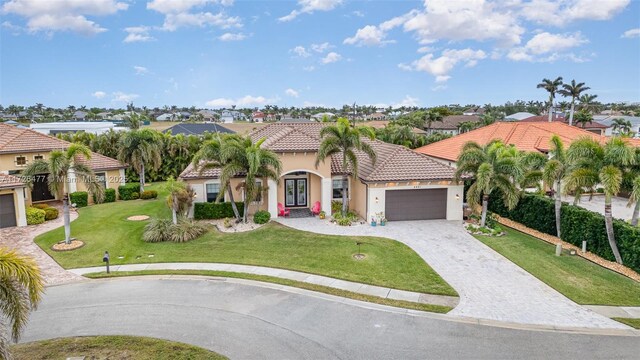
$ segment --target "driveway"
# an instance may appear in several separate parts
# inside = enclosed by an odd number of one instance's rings
[[[614,218],[618,218],[624,220],[630,220],[633,212],[633,207],[627,207],[628,199],[620,197],[612,197],[612,213]],[[589,195],[583,195],[577,205],[585,209],[604,215],[604,195],[595,195],[591,197],[591,201]],[[575,197],[567,195],[563,196],[563,200],[572,205]]]
[[[448,315],[428,314],[369,304],[272,284],[265,284],[243,280],[192,280],[175,278],[155,279],[146,277],[82,282],[48,288],[42,304],[32,315],[22,338],[23,342],[61,337],[117,334],[155,337],[188,343],[215,351],[234,359],[445,359],[449,358],[498,359],[633,359],[640,353],[640,336],[603,336],[547,331],[518,330],[445,320]]]
[[[460,294],[460,304],[449,314],[468,317],[526,324],[538,324],[567,327],[614,328],[625,328],[624,325],[597,314],[576,304],[477,240],[466,232],[460,222],[443,221],[419,221],[389,222],[386,227],[363,225],[341,227],[316,218],[288,219],[278,218],[279,222],[297,229],[327,234],[377,236],[391,238],[406,244],[414,250]]]

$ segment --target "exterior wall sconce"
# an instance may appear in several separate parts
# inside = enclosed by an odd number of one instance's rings
[[[460,198],[459,194],[456,194],[455,196],[456,200],[459,200]]]
[[[378,197],[375,197],[375,203],[377,204],[379,201]]]

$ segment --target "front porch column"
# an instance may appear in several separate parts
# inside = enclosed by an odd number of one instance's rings
[[[278,201],[277,197],[278,187],[277,183],[273,180],[269,179],[268,182],[268,210],[272,218],[278,218]]]
[[[328,217],[331,213],[332,190],[332,178],[323,178],[321,186],[322,191],[321,200],[322,198],[321,205],[322,211],[324,211]]]
[[[14,191],[16,195],[17,201],[17,226],[21,227],[23,226],[27,226],[26,216],[25,201],[25,188],[15,188]]]

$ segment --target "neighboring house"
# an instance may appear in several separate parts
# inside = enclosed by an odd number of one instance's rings
[[[276,152],[282,163],[282,172],[278,182],[262,179],[258,181],[264,189],[259,199],[250,207],[250,211],[268,210],[274,218],[278,215],[278,203],[290,209],[309,209],[318,201],[326,214],[331,214],[331,201],[341,201],[343,192],[347,192],[350,209],[368,220],[382,212],[389,221],[400,220],[440,219],[462,220],[462,206],[463,186],[453,182],[454,169],[401,146],[386,143],[376,140],[370,142],[377,154],[378,160],[374,165],[365,154],[358,153],[359,169],[358,178],[350,176],[347,188],[342,187],[342,159],[339,154],[315,166],[317,152],[321,142],[320,133],[325,124],[312,122],[291,124],[275,123],[261,128],[249,134],[253,140],[266,139],[262,146]],[[212,168],[200,173],[190,164],[179,176],[193,187],[196,193],[196,202],[214,202],[220,192],[220,169]],[[233,179],[230,185],[234,192],[234,199],[240,201],[243,197],[241,190],[242,176]]]
[[[317,121],[322,121],[323,118],[326,117],[330,119],[336,117],[336,114],[329,112],[321,112],[323,113],[318,113],[310,116]]]
[[[559,121],[551,122],[499,122],[421,147],[415,150],[445,164],[454,166],[465,143],[471,141],[484,145],[495,139],[499,139],[508,144],[514,145],[519,151],[536,151],[546,154],[550,151],[550,140],[553,135],[558,135],[566,147],[579,138],[590,137],[602,143],[606,142],[608,138]],[[640,145],[640,140],[628,139],[635,147]]]
[[[282,123],[304,123],[315,122],[314,120],[310,120],[305,118],[293,118],[286,116],[279,121]]]
[[[182,120],[187,120],[191,117],[191,113],[190,112],[182,111],[177,113],[179,114],[179,117]]]
[[[468,116],[479,115],[483,115],[485,111],[486,110],[482,107],[473,107],[463,110],[463,115]]]
[[[235,121],[246,120],[246,116],[241,112],[234,110],[230,110],[226,109],[221,111],[221,121],[224,123],[232,123]]]
[[[72,116],[72,119],[78,121],[84,121],[86,118],[87,114],[88,113],[83,111],[77,110],[77,112],[76,110]]]
[[[176,121],[179,119],[179,115],[176,113],[165,113],[156,117],[156,121]]]
[[[376,112],[376,113],[366,116],[366,119],[369,120],[373,121],[376,120],[385,120],[387,117],[384,113],[380,112]]]
[[[438,122],[433,122],[429,131],[428,129],[429,134],[438,133],[442,133],[454,135],[458,135],[459,131],[460,125],[465,122],[480,122],[480,116],[476,115],[451,115],[443,118],[443,120]]]
[[[391,122],[386,120],[385,120],[382,120],[378,121],[371,121],[366,123],[365,126],[369,126],[374,128],[375,129],[381,129],[386,127]],[[427,131],[414,127],[412,127],[412,131],[414,134],[421,135],[427,135]]]
[[[70,133],[83,132],[97,134],[101,134],[112,129],[116,130],[114,122],[62,122],[40,123],[30,125],[31,129],[43,134],[50,135],[56,135],[62,133]]]
[[[210,110],[205,110],[207,109],[198,111],[198,114],[200,114],[205,122],[214,122],[219,115],[215,112]]]
[[[607,126],[605,130],[605,135],[610,136],[615,135],[612,127],[614,119],[622,119],[631,123],[631,129],[636,135],[640,134],[640,117],[635,116],[615,115],[593,115],[594,122]],[[616,133],[619,131],[615,131]]]
[[[0,124],[0,172],[4,179],[15,180],[5,175],[13,175],[17,176],[32,162],[39,159],[47,160],[51,151],[66,149],[71,143],[28,129],[21,129],[8,125]],[[93,152],[91,159],[78,158],[77,161],[90,167],[103,182],[104,187],[115,189],[125,181],[124,171],[126,167],[118,161]],[[32,191],[25,191],[22,195],[14,193],[14,213],[19,215],[21,206],[28,206],[35,202],[43,202],[60,199],[61,194],[51,194],[46,179],[47,173],[36,176]],[[69,192],[85,191],[86,187],[81,178],[73,180],[74,176],[70,173]],[[13,192],[22,192],[22,188],[13,186]],[[7,188],[3,188],[3,194],[7,194]],[[2,204],[3,212],[7,211]],[[89,203],[93,198],[89,197]]]
[[[255,111],[257,112],[252,113],[252,121],[255,122],[260,123],[264,122],[266,116],[264,112],[259,111]]]
[[[171,132],[171,134],[176,135],[180,134],[187,135],[203,135],[208,132],[209,133],[235,133],[235,132],[218,124],[210,123],[179,123],[163,131],[165,133]]]
[[[513,114],[505,116],[504,120],[507,121],[518,121],[535,116],[537,115],[527,112],[518,112]]]
[[[605,130],[609,127],[595,121],[589,122],[584,124],[580,123],[576,123],[575,120],[573,125],[582,129],[588,131],[592,132],[598,135],[605,135]],[[539,115],[520,120],[520,122],[548,122],[548,115]],[[569,123],[569,118],[555,115],[552,119],[553,122],[561,122],[567,124]]]

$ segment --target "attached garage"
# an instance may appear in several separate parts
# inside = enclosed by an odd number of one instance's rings
[[[447,195],[448,191],[445,187],[435,189],[418,189],[396,190],[387,190],[385,193],[385,216],[389,221],[408,220],[422,220],[443,219],[447,219]]]
[[[12,193],[0,195],[0,228],[12,227],[17,225],[16,218],[16,212],[14,199],[14,195]]]

